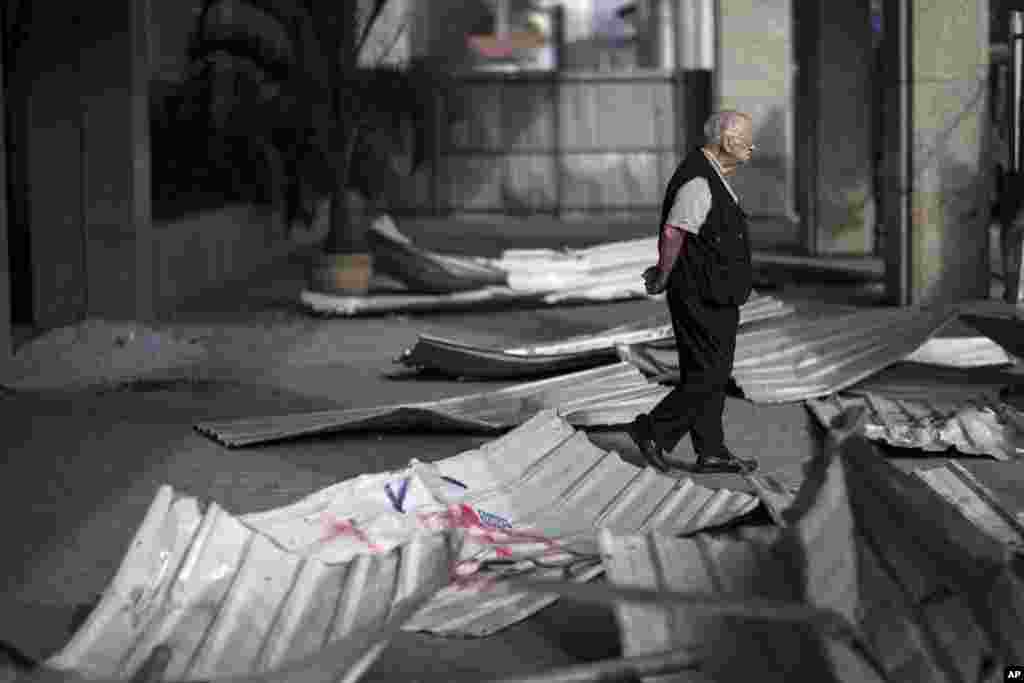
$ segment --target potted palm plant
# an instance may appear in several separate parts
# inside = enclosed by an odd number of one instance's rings
[[[311,268],[311,287],[333,293],[365,293],[373,266],[364,222],[354,215],[350,190],[373,200],[394,186],[393,178],[414,172],[426,159],[431,136],[438,128],[436,116],[454,114],[452,81],[440,70],[416,60],[400,67],[360,64],[369,46],[380,55],[388,51],[369,42],[389,0],[338,1],[313,0],[203,0],[189,52],[191,77],[208,85],[194,91],[204,93],[211,120],[226,135],[247,137],[255,154],[253,161],[265,167],[287,224],[313,221],[318,203],[326,199],[329,229],[320,256]],[[394,40],[405,27],[401,25],[381,40]]]

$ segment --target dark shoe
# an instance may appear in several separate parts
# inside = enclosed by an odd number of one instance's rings
[[[662,472],[667,472],[672,466],[665,457],[664,451],[654,439],[651,429],[648,416],[643,414],[636,416],[633,422],[628,425],[627,431],[647,463],[654,468]]]
[[[749,474],[757,470],[758,464],[756,460],[740,458],[731,453],[727,448],[724,447],[714,455],[698,454],[697,460],[694,471],[701,473],[719,473],[723,472]]]

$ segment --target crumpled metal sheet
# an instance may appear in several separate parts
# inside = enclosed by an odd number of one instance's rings
[[[741,331],[737,338],[733,378],[748,399],[755,402],[776,403],[806,400],[835,393],[906,357],[957,315],[952,312],[910,307],[867,311],[821,319],[810,319],[797,315],[761,325],[755,330]],[[663,349],[647,343],[619,346],[620,358],[635,365],[646,374],[664,381],[679,380],[678,358],[674,349]]]
[[[492,572],[482,572],[471,586],[457,584],[443,588],[405,628],[412,630],[426,630],[445,635],[486,636],[534,613],[553,602],[557,597],[505,591],[491,591],[503,576],[528,574],[542,578],[560,578],[567,575],[578,581],[587,581],[603,572],[596,537],[599,528],[610,528],[624,533],[656,529],[667,534],[685,534],[725,525],[755,510],[761,502],[748,493],[702,487],[689,478],[679,479],[626,463],[616,453],[603,451],[552,413],[546,413],[514,431],[507,443],[473,455],[473,467],[479,470],[518,470],[519,475],[494,484],[482,477],[468,487],[469,494],[459,501],[470,504],[490,517],[509,521],[509,537],[527,542],[504,553],[490,546],[477,559],[486,566],[498,561]],[[467,457],[462,461],[438,463],[441,472],[453,479],[466,478]],[[556,445],[541,445],[533,434],[544,429],[557,429],[569,436]]]
[[[310,657],[325,665],[319,653],[328,643],[354,638],[369,647],[394,611],[414,603],[403,628],[480,637],[511,625],[550,604],[556,598],[496,590],[506,575],[567,573],[583,581],[602,572],[595,535],[602,526],[629,532],[656,528],[667,533],[688,533],[726,524],[756,509],[759,499],[743,492],[711,489],[628,464],[612,452],[603,451],[549,410],[521,427],[483,446],[431,464],[414,462],[405,470],[360,476],[315,493],[291,505],[236,518],[213,503],[203,515],[196,500],[161,487],[100,605],[50,665],[113,678],[129,677],[156,645],[170,641],[175,652],[167,676],[172,680],[277,672],[282,665]],[[364,647],[345,659],[332,652],[333,679],[355,680],[366,664]]]
[[[509,348],[482,347],[422,334],[415,345],[404,352],[398,360],[406,366],[442,372],[450,376],[495,379],[522,378],[575,370],[616,361],[616,345],[649,342],[664,342],[673,340],[672,327],[666,312],[654,318],[613,328],[589,335],[580,335],[556,341]],[[793,312],[793,307],[771,296],[754,295],[741,309],[740,325],[787,315]]]
[[[530,304],[539,305],[544,303],[543,296],[538,294],[517,292],[507,287],[494,286],[484,288],[439,295],[395,293],[370,294],[365,296],[348,296],[332,295],[304,289],[300,294],[300,302],[314,313],[327,316],[342,316],[346,317],[395,313],[438,312],[473,310],[507,304]]]
[[[590,288],[603,288],[611,280],[638,293],[643,293],[642,271],[657,260],[657,237],[604,243],[581,249],[506,249],[498,259],[489,260],[490,264],[507,272],[510,287],[519,291],[541,291],[548,292],[585,291]],[[629,283],[622,282],[623,277],[629,278]]]
[[[756,497],[742,492],[708,489],[688,479],[677,479],[626,463],[615,453],[601,450],[553,411],[542,411],[518,428],[482,446],[430,464],[413,462],[406,470],[364,476],[335,485],[286,508],[243,518],[283,547],[299,554],[312,552],[325,561],[345,561],[357,552],[386,551],[406,540],[425,523],[430,528],[442,527],[464,534],[456,576],[466,576],[443,588],[404,628],[449,635],[486,637],[549,606],[556,598],[495,590],[506,575],[571,576],[583,582],[601,573],[595,537],[599,525],[624,530],[655,528],[680,534],[723,525],[753,511],[760,503]],[[326,515],[333,519],[358,518],[361,534],[333,541],[329,547],[316,547],[308,519],[321,519]],[[451,516],[451,506],[458,506],[458,515]]]
[[[411,291],[426,294],[441,294],[507,285],[507,274],[500,268],[487,264],[485,259],[440,254],[415,246],[409,238],[399,232],[392,219],[385,214],[377,218],[366,233],[373,256],[373,266],[375,270],[390,275],[405,284]]]
[[[925,399],[940,403],[955,403],[970,400],[994,400],[1007,387],[1024,383],[1024,375],[1015,367],[988,367],[964,368],[931,366],[913,362],[898,362],[847,388],[844,393],[860,394],[871,393],[893,398],[916,400]]]
[[[814,634],[808,626],[784,620],[746,618],[732,614],[717,614],[708,609],[621,602],[615,608],[625,657],[636,657],[672,651],[694,652],[694,668],[680,673],[643,680],[661,683],[703,683],[751,680],[775,681],[810,680],[834,683],[863,683],[881,680],[842,643]],[[601,544],[608,575],[615,587],[667,591],[700,599],[742,604],[769,601],[783,606],[805,604],[800,577],[788,571],[774,542],[777,530],[756,529],[729,536],[698,535],[691,538],[675,538],[658,534],[620,535],[602,532]],[[856,676],[844,676],[830,657],[837,648],[843,648],[844,659],[857,662]]]
[[[50,659],[46,665],[96,678],[128,679],[158,645],[169,643],[173,653],[166,673],[167,681],[235,677],[236,683],[269,683],[287,678],[281,669],[305,672],[302,681],[356,681],[380,650],[378,646],[398,627],[388,616],[406,618],[448,581],[450,564],[448,538],[443,534],[422,534],[386,554],[362,554],[344,563],[330,564],[285,550],[213,503],[202,513],[196,500],[164,486],[158,491],[115,576],[91,615],[64,648]]]
[[[931,452],[941,452],[952,448],[966,455],[985,455],[1001,460],[1013,460],[1024,456],[1024,440],[1006,420],[999,399],[991,395],[965,396],[959,399],[935,400],[927,397],[915,398],[894,398],[879,394],[859,390],[855,393],[841,393],[825,399],[812,399],[806,403],[819,422],[825,426],[845,410],[855,407],[867,408],[868,417],[864,427],[864,436],[869,439],[884,442],[898,447],[913,448]]]
[[[395,278],[411,279],[412,290],[408,293],[382,294],[362,296],[335,296],[307,290],[300,293],[300,300],[307,307],[318,314],[350,316],[396,312],[439,311],[465,310],[507,304],[549,305],[630,299],[647,297],[641,275],[645,267],[656,261],[656,240],[644,239],[609,243],[581,250],[507,250],[497,259],[471,259],[434,254],[408,244],[387,263]],[[485,284],[494,280],[494,273],[502,273],[501,284]]]
[[[964,321],[1005,348],[1009,353],[1019,358],[1024,358],[1024,318],[1020,310],[1011,305],[992,307],[996,310],[985,313],[964,312],[961,317]]]
[[[740,605],[727,617],[708,609],[622,602],[616,607],[626,655],[689,649],[704,656],[699,672],[689,672],[657,681],[810,680],[856,681],[879,680],[864,663],[869,659],[877,663],[887,680],[915,683],[999,679],[1003,666],[1024,656],[1019,634],[1024,626],[1024,586],[1009,565],[1004,545],[977,532],[971,523],[917,478],[887,464],[862,437],[843,439],[812,466],[793,506],[783,514],[787,525],[775,537],[740,532],[730,537],[703,535],[683,539],[654,535],[601,534],[602,552],[611,581],[618,587],[650,588]],[[770,598],[828,609],[856,625],[867,649],[851,648],[828,636],[809,641],[800,627],[738,616],[744,603]],[[812,662],[824,659],[831,667],[810,677],[794,675]]]
[[[512,386],[497,390],[435,401],[354,409],[331,410],[195,424],[198,431],[227,446],[238,447],[318,434],[360,431],[458,430],[475,433],[492,433],[519,425],[543,409],[556,409],[571,425],[580,426],[627,424],[638,414],[652,408],[670,389],[647,381],[635,367],[625,362],[610,365]]]
[[[918,469],[914,473],[953,506],[958,508],[964,516],[992,538],[1018,553],[1024,552],[1024,514],[1011,510],[990,490],[969,471],[958,463],[951,461],[945,466],[924,470]]]
[[[1015,360],[1002,346],[989,337],[976,336],[974,337],[948,337],[928,339],[917,349],[904,359],[908,361],[942,367],[967,368],[975,368],[1013,364]]]

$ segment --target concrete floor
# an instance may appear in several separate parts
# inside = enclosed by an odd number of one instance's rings
[[[241,450],[227,450],[192,431],[195,421],[442,398],[506,384],[389,378],[395,358],[423,332],[477,342],[554,338],[601,329],[657,313],[663,304],[646,301],[546,309],[354,319],[310,318],[294,304],[304,281],[301,253],[244,284],[205,298],[166,323],[203,341],[211,357],[199,380],[145,384],[113,390],[39,394],[0,393],[0,447],[7,457],[0,485],[0,511],[5,549],[0,556],[5,581],[0,599],[0,636],[36,656],[48,654],[65,643],[74,606],[92,600],[107,584],[159,485],[165,484],[239,514],[280,506],[335,482],[363,473],[404,467],[412,457],[429,461],[480,445],[486,438],[462,435],[354,435],[308,439]],[[609,611],[563,601],[525,622],[484,640],[458,640],[403,633],[366,676],[366,681],[478,681],[618,655],[616,626]],[[759,456],[764,471],[796,484],[804,462],[818,451],[818,429],[802,405],[760,406],[729,398],[726,413],[727,439],[736,453]],[[878,288],[793,282],[774,293],[805,306],[871,305],[877,301]],[[1021,467],[974,460],[970,467],[1024,508]],[[641,457],[620,431],[593,431],[592,440],[639,465]],[[745,481],[731,474],[700,478],[705,485],[745,488]],[[904,458],[905,468],[935,462]],[[688,439],[676,455],[690,458]]]

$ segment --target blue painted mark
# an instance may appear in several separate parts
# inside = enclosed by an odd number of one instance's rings
[[[409,477],[403,479],[399,485],[397,494],[393,489],[390,482],[385,484],[385,492],[393,506],[399,513],[404,513],[404,502],[408,491],[409,483]]]
[[[497,515],[490,513],[477,510],[478,514],[482,523],[488,526],[499,528],[511,528],[512,524],[507,520]]]
[[[453,478],[446,476],[442,475],[442,479],[447,482],[455,485],[461,488],[468,490],[468,486],[461,482]]]

